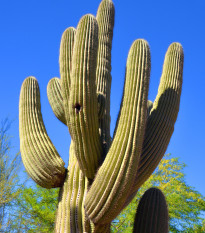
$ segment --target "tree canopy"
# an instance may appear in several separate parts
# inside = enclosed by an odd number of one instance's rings
[[[55,220],[55,212],[57,207],[58,195],[58,189],[45,189],[35,184],[28,187],[24,187],[18,197],[16,201],[17,209],[15,210],[15,214],[13,214],[13,221],[10,226],[10,230],[15,233],[20,232],[53,232]]]
[[[2,229],[5,233],[8,229],[10,224],[9,215],[9,214],[12,210],[14,203],[15,200],[19,194],[20,190],[20,186],[18,180],[18,174],[20,163],[20,154],[18,153],[13,156],[12,156],[10,152],[11,150],[11,137],[9,136],[9,132],[8,132],[11,125],[11,122],[7,119],[6,119],[1,123],[0,130],[0,232]]]

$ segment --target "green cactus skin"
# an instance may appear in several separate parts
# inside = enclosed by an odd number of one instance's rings
[[[183,60],[183,47],[178,43],[171,44],[166,54],[160,83],[157,96],[153,103],[147,100],[149,84],[150,66],[150,53],[148,44],[144,39],[136,40],[131,47],[128,55],[123,96],[112,142],[110,135],[110,104],[111,74],[111,53],[115,10],[111,0],[102,0],[98,10],[96,18],[92,15],[86,15],[81,18],[76,29],[72,27],[66,29],[62,36],[59,61],[61,79],[54,78],[49,81],[47,88],[47,93],[50,105],[57,118],[68,127],[71,137],[68,168],[64,169],[64,163],[47,135],[41,114],[40,95],[37,80],[33,77],[28,77],[23,83],[20,95],[19,112],[20,143],[23,162],[28,173],[40,186],[47,188],[60,187],[59,200],[56,221],[55,232],[90,232],[95,233],[110,232],[110,223],[132,199],[140,187],[149,177],[157,166],[166,150],[172,134],[179,109],[182,82]]]
[[[99,102],[98,103],[102,105],[98,109],[104,108],[103,117],[99,117],[99,127],[101,139],[101,142],[103,142],[103,158],[106,155],[111,144],[110,129],[110,102],[111,80],[112,80],[111,73],[111,53],[113,33],[115,11],[113,3],[111,0],[102,1],[98,9],[96,17],[98,24],[99,35],[98,38],[98,53],[97,60],[96,77],[97,93]]]
[[[182,85],[183,57],[184,58],[182,46],[178,43],[172,43],[169,47],[165,57],[162,74],[158,91],[158,93],[154,102],[147,121],[147,125],[144,138],[143,147],[137,174],[134,184],[131,190],[132,195],[130,197],[126,202],[129,203],[140,187],[149,177],[155,169],[159,163],[163,156],[166,150],[170,140],[172,134],[174,130],[174,126],[177,116],[179,109],[180,100]]]
[[[135,217],[133,233],[168,233],[169,229],[168,225],[169,219],[168,210],[165,198],[163,194],[159,189],[155,188],[150,188],[145,192],[140,201],[137,210]]]
[[[53,111],[55,115],[62,123],[66,125],[65,111],[64,110],[63,100],[61,88],[61,79],[60,79],[56,77],[50,80],[47,86],[47,94],[49,102]]]
[[[166,54],[160,83],[157,96],[154,102],[148,119],[147,124],[143,146],[140,165],[138,169],[138,176],[136,180],[140,187],[143,182],[147,180],[147,176],[150,176],[154,170],[164,154],[166,150],[172,134],[174,130],[174,125],[176,121],[179,108],[181,92],[182,84],[183,57],[183,53],[182,46],[178,43],[173,43],[168,49]],[[152,170],[148,173],[147,175],[148,170]]]
[[[99,164],[102,151],[102,146],[100,142],[99,132],[98,111],[97,105],[96,86],[95,82],[96,76],[96,63],[97,59],[98,37],[98,25],[94,16],[90,15],[85,15],[80,21],[77,27],[76,34],[76,40],[74,45],[72,62],[71,85],[68,110],[70,121],[68,125],[72,140],[74,141],[75,152],[81,169],[87,178],[93,179]]]
[[[98,114],[99,122],[102,118],[103,120],[103,118],[105,111],[105,101],[106,103],[105,96],[103,94],[99,93],[97,95],[98,109]],[[101,131],[102,133],[101,129],[99,129],[100,132],[99,132],[101,136]]]
[[[127,197],[128,192],[133,184],[136,174],[142,147],[146,122],[148,89],[149,85],[150,65],[150,56],[148,44],[143,40],[136,40],[133,44],[128,55],[126,77],[122,104],[117,129],[111,146],[104,162],[100,168],[88,193],[85,200],[86,211],[94,223],[107,223],[118,215],[119,211],[122,207]]]
[[[43,121],[41,112],[40,97],[39,87],[37,81],[34,77],[28,77],[23,83],[21,88],[19,108],[19,128],[21,141],[20,142],[20,148],[23,162],[26,169],[28,173],[36,183],[43,187],[48,188],[61,187],[63,180],[64,182],[65,172],[64,163],[56,150],[47,134]]]
[[[70,232],[70,229],[73,229],[73,232],[85,232],[85,223],[84,225],[85,217],[85,213],[82,213],[84,196],[86,193],[87,183],[87,179],[83,174],[79,167],[78,162],[75,156],[73,146],[73,141],[70,147],[70,156],[69,161],[68,172],[64,184],[61,189],[59,195],[58,211],[57,212],[56,221],[55,232]]]
[[[75,39],[76,29],[72,27],[68,27],[64,32],[62,36],[60,48],[59,64],[60,68],[61,80],[61,85],[63,101],[66,123],[69,122],[70,122],[68,110],[69,103],[68,102],[70,93],[71,75],[72,56],[73,52],[74,43]]]
[[[74,144],[72,140],[70,147],[69,155],[69,161],[68,172],[64,184],[61,188],[59,193],[59,197],[58,208],[56,218],[55,232],[72,232],[81,233],[85,232],[102,233],[110,232],[110,224],[97,226],[97,227],[92,223],[88,219],[83,206],[85,197],[86,196],[89,183],[87,178],[84,175],[80,169],[75,155]]]

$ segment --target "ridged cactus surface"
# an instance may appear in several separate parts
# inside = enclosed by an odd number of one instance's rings
[[[142,40],[138,40],[133,43],[128,56],[126,78],[122,103],[119,119],[114,139],[104,162],[100,168],[92,185],[86,197],[85,204],[87,212],[92,219],[94,223],[108,223],[111,219],[115,218],[119,211],[123,206],[128,194],[127,190],[130,190],[133,184],[137,171],[136,167],[138,166],[139,156],[141,152],[145,129],[146,124],[147,104],[150,68],[150,57],[148,44]]]
[[[24,165],[28,173],[35,182],[41,186],[47,188],[61,187],[62,184],[65,177],[65,173],[64,162],[63,162],[47,134],[43,121],[41,111],[40,98],[40,94],[39,87],[37,81],[34,77],[29,77],[23,82],[20,95],[19,112],[20,143],[21,154]]]
[[[133,233],[167,233],[169,232],[168,221],[169,221],[168,210],[165,198],[163,194],[159,189],[155,188],[149,188],[144,194],[140,200],[135,218],[134,225]]]
[[[49,102],[53,111],[55,115],[60,121],[66,125],[65,110],[64,112],[63,98],[61,88],[61,79],[58,78],[54,78],[50,80],[47,87],[47,94]]]
[[[63,186],[60,191],[58,209],[56,219],[56,224],[55,228],[56,232],[69,232],[69,229],[74,226],[75,231],[72,232],[86,232],[85,225],[83,224],[85,220],[85,214],[86,213],[82,212],[83,208],[83,201],[87,186],[87,180],[86,178],[80,169],[73,148],[73,142],[70,149],[70,163],[68,167],[69,172],[66,178]],[[71,222],[72,224],[73,226],[71,226]]]
[[[142,151],[140,158],[137,175],[133,186],[131,190],[131,197],[135,194],[140,187],[149,177],[153,172],[159,163],[163,156],[166,150],[173,132],[175,123],[179,109],[180,100],[182,84],[183,58],[183,51],[182,46],[178,43],[172,43],[169,47],[165,57],[163,69],[157,96],[153,104],[149,103],[148,109],[151,108],[149,111],[149,115],[147,119],[145,134]],[[128,202],[131,200],[128,198]]]
[[[98,26],[97,21],[93,15],[85,15],[80,21],[77,27],[76,33],[76,37],[73,50],[72,64],[71,79],[72,77],[68,108],[69,120],[68,125],[72,140],[73,140],[77,159],[78,159],[80,168],[88,178],[93,179],[96,171],[99,165],[102,148],[100,141],[97,102],[95,78],[96,74],[97,51],[98,45]]]
[[[23,82],[20,95],[19,112],[20,143],[23,162],[28,173],[34,181],[43,187],[48,188],[60,187],[59,200],[56,218],[55,232],[110,232],[110,223],[132,199],[140,187],[149,177],[157,166],[166,150],[172,134],[179,109],[180,97],[182,84],[183,54],[182,46],[178,43],[171,44],[166,54],[160,83],[157,96],[153,103],[147,99],[148,97],[150,69],[150,52],[148,43],[142,39],[134,41],[129,51],[126,68],[123,96],[112,141],[110,134],[110,109],[111,73],[111,53],[115,10],[111,0],[103,0],[98,9],[96,17],[90,14],[83,16],[80,20],[76,29],[72,27],[67,28],[62,36],[59,59],[60,71],[60,78],[55,77],[50,80],[47,87],[47,93],[50,105],[55,115],[63,124],[67,126],[71,137],[68,168],[64,169],[64,163],[48,136],[42,119],[38,81],[33,77],[29,77]],[[155,199],[151,198],[151,205],[155,206]]]

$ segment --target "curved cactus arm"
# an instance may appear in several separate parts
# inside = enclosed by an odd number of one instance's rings
[[[112,39],[113,35],[114,19],[115,11],[113,3],[111,0],[103,0],[99,6],[96,18],[97,19],[99,31],[98,36],[98,50],[97,61],[96,76],[96,80],[98,99],[99,109],[103,110],[100,115],[99,119],[101,139],[103,143],[104,149],[104,154],[106,154],[109,148],[111,143],[110,132],[110,102],[111,80],[111,57]]]
[[[87,177],[88,178],[93,179],[96,171],[99,165],[102,152],[102,146],[100,141],[99,132],[96,86],[95,82],[96,74],[96,66],[98,42],[98,27],[96,19],[91,15],[85,15],[80,21],[77,27],[76,36],[73,53],[71,79],[71,86],[69,100],[68,112],[70,118],[68,124],[70,134],[74,143],[75,153],[79,163],[80,168]]]
[[[47,134],[43,121],[41,112],[40,97],[39,87],[37,81],[34,77],[28,77],[23,83],[21,88],[19,108],[19,120],[20,142],[20,148],[23,162],[26,169],[28,173],[35,182],[41,186],[47,188],[60,187],[63,182],[65,178],[65,173],[64,162],[63,162]]]
[[[169,231],[169,223],[168,225],[169,219],[168,210],[165,198],[163,194],[159,189],[155,188],[149,188],[144,194],[140,200],[135,217],[133,232],[134,233],[168,233]]]
[[[154,102],[147,121],[147,125],[145,135],[141,157],[135,182],[132,188],[132,196],[139,188],[149,177],[155,169],[159,163],[163,156],[166,150],[173,132],[174,130],[174,125],[178,115],[180,100],[182,85],[183,61],[184,56],[182,46],[178,43],[174,43],[170,45],[166,54],[160,83],[157,96]]]
[[[49,102],[53,111],[55,115],[62,123],[66,125],[65,111],[64,110],[63,99],[61,91],[61,81],[59,78],[55,77],[50,80],[47,86],[47,94]]]
[[[133,43],[128,56],[125,85],[119,120],[115,136],[109,151],[104,162],[100,168],[92,185],[86,197],[85,204],[86,211],[92,221],[96,224],[103,224],[108,223],[117,216],[128,194],[128,190],[132,187],[137,170],[139,159],[141,152],[144,135],[147,110],[147,99],[149,82],[150,66],[150,57],[149,48],[147,42],[143,40],[138,40]]]
[[[71,79],[72,59],[74,43],[75,39],[76,29],[72,27],[68,27],[64,32],[61,39],[60,50],[59,62],[61,79],[61,87],[63,100],[65,116],[67,122],[69,122],[69,115],[68,111],[69,99],[70,91]]]
[[[66,179],[63,186],[61,187],[59,195],[59,200],[56,218],[55,232],[77,232],[81,233],[85,232],[85,213],[82,213],[84,196],[86,193],[87,181],[85,177],[79,167],[78,162],[75,156],[73,147],[73,143],[71,143],[69,161],[68,171]]]

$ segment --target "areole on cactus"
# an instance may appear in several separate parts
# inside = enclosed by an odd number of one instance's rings
[[[72,27],[66,29],[62,36],[59,61],[61,78],[54,78],[49,81],[47,88],[47,93],[49,101],[54,113],[59,120],[68,127],[71,137],[71,142],[69,154],[69,164],[67,169],[47,134],[43,121],[41,111],[39,86],[35,77],[29,77],[23,82],[20,95],[19,112],[20,146],[23,163],[29,175],[36,183],[45,188],[51,188],[60,187],[59,200],[56,218],[55,232],[110,232],[110,223],[132,199],[140,187],[149,177],[155,169],[163,156],[170,140],[179,109],[182,82],[183,62],[183,47],[178,43],[171,44],[166,54],[161,78],[157,96],[154,102],[148,101],[148,96],[150,69],[150,52],[148,43],[142,39],[136,40],[132,45],[128,55],[123,96],[117,121],[112,141],[110,134],[110,101],[111,79],[111,53],[114,22],[114,6],[111,0],[103,0],[100,5],[96,17],[90,14],[82,17],[76,29]],[[162,204],[165,208],[162,213],[168,211],[162,197]],[[159,232],[159,228],[154,227],[150,232]],[[141,218],[137,218],[134,231],[137,227]],[[158,224],[163,214],[159,214],[156,222]],[[164,229],[161,233],[168,231],[166,227]],[[152,197],[149,202],[156,201]],[[168,223],[168,213],[166,219]]]

